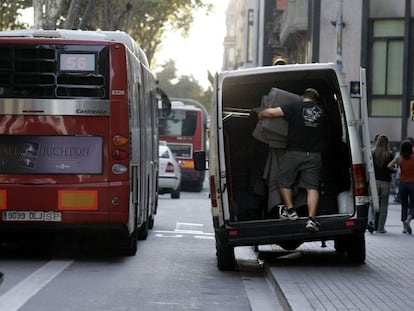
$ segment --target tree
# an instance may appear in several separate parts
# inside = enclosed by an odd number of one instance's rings
[[[18,17],[21,15],[18,12],[18,10],[27,8],[31,6],[32,2],[31,0],[17,0],[13,1],[2,1],[0,5],[0,30],[11,30],[25,28],[24,24],[18,21]]]
[[[145,52],[150,63],[159,47],[166,32],[173,30],[179,30],[186,36],[193,20],[193,11],[201,9],[205,9],[207,13],[211,11],[213,5],[204,0],[33,0],[35,28],[52,29],[60,28],[69,29],[84,29],[120,30],[129,33],[139,44]]]
[[[184,75],[181,76],[177,74],[177,71],[174,60],[169,60],[162,66],[162,70],[157,73],[157,78],[159,82],[160,87],[165,91],[170,98],[186,98],[195,100],[203,104],[209,112],[209,104],[211,99],[212,91],[211,86],[205,91],[194,78],[191,74],[190,76]]]
[[[139,43],[146,53],[150,63],[154,56],[162,41],[163,35],[167,32],[173,30],[181,30],[183,36],[187,36],[193,19],[193,11],[200,9],[205,9],[207,13],[211,11],[212,5],[201,0],[169,0],[145,1],[140,0],[140,5],[134,7],[131,27],[129,32]]]
[[[63,9],[64,0],[33,0],[34,18],[34,28],[39,29],[56,29],[58,19],[61,15],[62,7]]]

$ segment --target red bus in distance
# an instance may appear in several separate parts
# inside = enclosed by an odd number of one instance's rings
[[[160,140],[166,141],[171,150],[174,154],[181,167],[182,173],[181,189],[195,191],[202,191],[205,177],[205,171],[194,170],[194,165],[193,152],[206,149],[206,133],[207,113],[201,104],[193,100],[187,99],[177,99],[171,98],[171,112],[169,116],[159,121],[159,126]]]

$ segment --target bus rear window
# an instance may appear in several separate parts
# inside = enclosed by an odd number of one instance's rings
[[[63,44],[0,44],[0,98],[84,98],[109,99],[109,47],[90,45],[86,46]]]

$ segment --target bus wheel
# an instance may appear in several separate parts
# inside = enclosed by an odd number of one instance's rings
[[[229,271],[230,270],[235,270],[236,266],[236,262],[234,250],[234,247],[227,245],[220,245],[217,241],[216,243],[216,247],[217,265],[218,269],[223,271],[225,270]]]
[[[171,199],[179,199],[180,197],[180,187],[176,188],[178,189],[172,191],[171,194]]]
[[[155,218],[153,213],[149,218],[148,228],[151,229],[153,228],[154,224],[154,220]]]
[[[137,245],[138,241],[137,237],[137,233],[135,230],[130,236],[124,239],[122,244],[120,247],[120,253],[126,256],[133,256],[136,254],[137,250]]]
[[[147,219],[138,229],[138,239],[141,240],[146,240],[148,236],[149,226],[149,222],[148,217]]]

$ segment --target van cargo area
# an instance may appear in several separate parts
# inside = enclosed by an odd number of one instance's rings
[[[213,222],[215,230],[216,245],[219,270],[235,268],[234,247],[276,244],[287,250],[294,250],[304,242],[333,240],[337,251],[344,252],[352,263],[361,263],[365,261],[365,234],[369,204],[366,177],[366,168],[360,134],[360,123],[356,121],[346,85],[335,64],[300,64],[296,65],[272,66],[223,72],[216,77],[215,92],[216,96],[213,102],[210,136],[209,172]],[[275,107],[281,102],[289,101],[289,104],[300,104],[301,96],[306,88],[315,88],[319,93],[319,100],[328,115],[327,150],[321,154],[322,162],[319,190],[320,195],[317,216],[320,227],[317,232],[310,232],[305,228],[308,217],[308,210],[306,202],[306,190],[297,186],[293,187],[295,209],[299,217],[297,220],[288,220],[280,218],[282,202],[278,186],[278,178],[281,160],[287,148],[287,122],[282,118],[265,119],[259,122],[258,114],[265,107]]]
[[[283,203],[280,197],[274,175],[277,175],[278,165],[278,159],[283,155],[286,146],[282,143],[274,148],[256,138],[254,133],[258,125],[258,112],[262,102],[263,96],[269,94],[271,89],[276,89],[275,102],[286,100],[286,96],[278,96],[279,89],[300,95],[306,88],[311,87],[319,91],[320,95],[320,100],[329,115],[329,151],[322,153],[322,165],[320,188],[320,200],[318,208],[318,215],[333,215],[344,212],[350,214],[354,213],[353,202],[351,207],[339,209],[338,202],[341,198],[340,193],[351,192],[351,157],[348,133],[344,131],[346,127],[343,106],[338,83],[328,71],[317,71],[306,74],[299,72],[254,76],[226,79],[223,86],[223,123],[228,195],[230,209],[231,221],[246,221],[279,218],[279,212],[278,205]],[[304,189],[294,189],[295,198],[294,202],[299,216],[307,216],[306,193]]]

